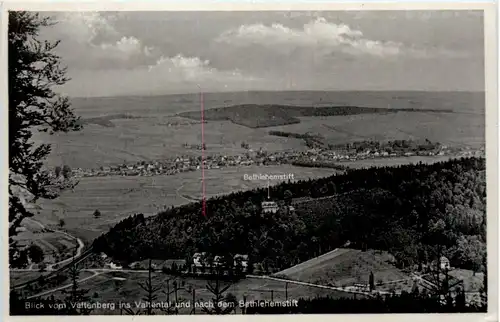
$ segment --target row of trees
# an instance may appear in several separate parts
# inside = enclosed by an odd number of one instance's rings
[[[367,150],[378,151],[386,151],[390,153],[395,152],[409,152],[428,151],[432,151],[440,147],[441,143],[433,142],[427,139],[424,140],[396,140],[384,142],[376,141],[371,141],[367,140],[347,143],[345,144],[336,144],[332,147],[336,149],[354,150],[357,152],[362,152]]]
[[[56,177],[60,177],[61,175],[66,179],[72,178],[71,177],[72,171],[70,167],[67,165],[63,165],[62,167],[60,166],[56,166],[54,169],[54,173]]]

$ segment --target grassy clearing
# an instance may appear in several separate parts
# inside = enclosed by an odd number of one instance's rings
[[[316,284],[327,285],[331,285],[339,287],[348,286],[358,283],[367,284],[369,279],[370,272],[373,272],[375,279],[375,283],[382,283],[410,278],[410,276],[395,267],[391,263],[391,256],[385,252],[379,252],[371,250],[364,252],[352,249],[340,249],[336,252],[331,252],[332,256],[318,257],[278,273],[287,276],[292,279]]]
[[[66,223],[63,229],[88,242],[105,232],[118,221],[130,215],[137,213],[152,215],[168,207],[191,202],[182,195],[194,198],[201,198],[201,171],[196,171],[171,176],[135,177],[117,177],[119,176],[82,178],[74,191],[66,191],[58,198],[54,200],[44,200],[41,205],[40,215],[36,216],[37,220],[51,227],[57,228],[58,221],[62,218]],[[294,173],[297,180],[331,175],[336,172],[331,169],[316,169],[296,167],[285,165],[270,167],[255,167],[212,169],[206,171],[206,190],[208,197],[239,190],[244,190],[267,186],[267,181],[244,181],[242,176],[246,173]],[[94,218],[93,213],[97,208],[101,213],[101,218]]]
[[[54,262],[54,254],[63,254],[63,256],[70,256],[71,252],[77,245],[76,240],[57,232],[51,232],[42,230],[40,226],[28,220],[25,220],[22,225],[27,229],[13,238],[18,241],[20,245],[29,245],[33,244],[39,246],[44,253],[44,262]]]
[[[464,281],[464,292],[479,292],[483,286],[484,273],[480,272],[475,274],[471,270],[459,269],[453,269],[448,273],[453,277]]]
[[[205,171],[205,183],[207,196],[210,197],[222,194],[228,194],[232,192],[267,187],[268,182],[260,180],[252,181],[244,181],[244,174],[251,175],[255,173],[260,174],[286,174],[290,173],[294,174],[294,180],[306,180],[310,178],[316,178],[334,175],[337,171],[333,169],[321,168],[306,168],[287,165],[281,165],[279,166],[268,166],[262,167],[256,166],[236,167],[221,169],[212,169]],[[186,182],[179,191],[185,194],[198,198],[201,197],[201,179],[197,182]],[[278,180],[269,181],[270,186],[281,182]]]

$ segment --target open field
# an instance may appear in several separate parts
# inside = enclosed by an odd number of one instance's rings
[[[267,187],[268,182],[259,180],[249,181],[244,180],[244,174],[251,175],[255,173],[260,174],[278,175],[285,174],[294,174],[294,180],[305,180],[328,176],[332,175],[339,172],[333,169],[323,168],[308,168],[289,165],[282,165],[278,166],[267,166],[263,167],[257,166],[233,167],[222,169],[213,169],[205,171],[205,182],[207,198],[222,194],[227,194],[238,191]],[[201,178],[198,182],[186,182],[178,192],[197,198],[201,198]],[[272,180],[268,183],[272,186],[280,183],[280,180]]]
[[[73,238],[62,233],[50,231],[43,228],[35,221],[26,218],[21,225],[26,229],[13,238],[19,242],[19,245],[29,245],[33,244],[39,246],[42,250],[44,254],[44,263],[53,263],[61,259],[60,256],[65,257],[69,257],[78,245],[77,241]]]
[[[285,275],[291,279],[301,281],[325,285],[334,285],[339,287],[350,286],[356,283],[367,284],[370,272],[373,272],[375,279],[375,283],[382,283],[406,279],[411,277],[395,267],[391,263],[391,256],[385,252],[379,252],[371,250],[365,252],[353,249],[343,249],[341,248],[328,253],[297,265],[277,273],[274,275]]]
[[[480,272],[473,274],[472,270],[458,269],[453,269],[448,273],[453,277],[464,281],[464,292],[478,292],[482,289],[483,283],[484,273]]]
[[[106,231],[118,221],[135,213],[142,213],[146,215],[153,215],[168,207],[184,204],[193,201],[185,197],[194,198],[201,198],[201,171],[169,175],[145,177],[141,176],[127,177],[115,176],[82,178],[74,191],[66,191],[58,198],[54,200],[45,200],[40,203],[41,209],[36,219],[50,227],[55,227],[58,223],[60,218],[64,218],[66,224],[64,229],[82,239],[87,243]],[[267,181],[244,181],[243,177],[245,173],[267,173],[272,174],[293,173],[296,180],[328,176],[336,172],[332,169],[310,168],[295,167],[288,165],[268,166],[264,167],[252,166],[237,168],[211,169],[205,171],[207,196],[209,197],[224,193],[267,186]],[[101,218],[94,218],[93,213],[97,208],[101,213]],[[271,181],[271,185],[279,182]]]

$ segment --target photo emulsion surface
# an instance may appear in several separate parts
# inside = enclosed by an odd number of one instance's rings
[[[398,11],[124,11],[8,12],[9,187],[9,315],[164,315],[346,313],[443,313],[487,311],[485,108],[485,44],[483,10]]]

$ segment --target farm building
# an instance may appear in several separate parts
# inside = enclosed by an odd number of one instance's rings
[[[146,270],[149,269],[149,259],[147,259],[140,261],[129,264],[132,269]],[[159,269],[163,268],[165,260],[151,260],[151,267],[154,269]]]
[[[205,263],[205,261],[206,253],[204,252],[200,253],[195,253],[193,256],[193,265],[196,267],[202,267]]]
[[[171,268],[174,263],[175,263],[177,267],[184,267],[186,263],[186,260],[182,259],[167,259],[169,260],[165,260],[162,267]]]
[[[242,267],[245,268],[248,266],[248,255],[236,254],[233,259],[234,259],[234,266],[236,267],[238,263],[239,262],[240,262]]]
[[[450,263],[448,259],[449,258],[447,258],[443,256],[442,256],[439,261],[439,265],[441,269],[450,269]]]
[[[213,264],[215,266],[221,266],[224,262],[224,260],[222,256],[217,255],[214,257]]]

